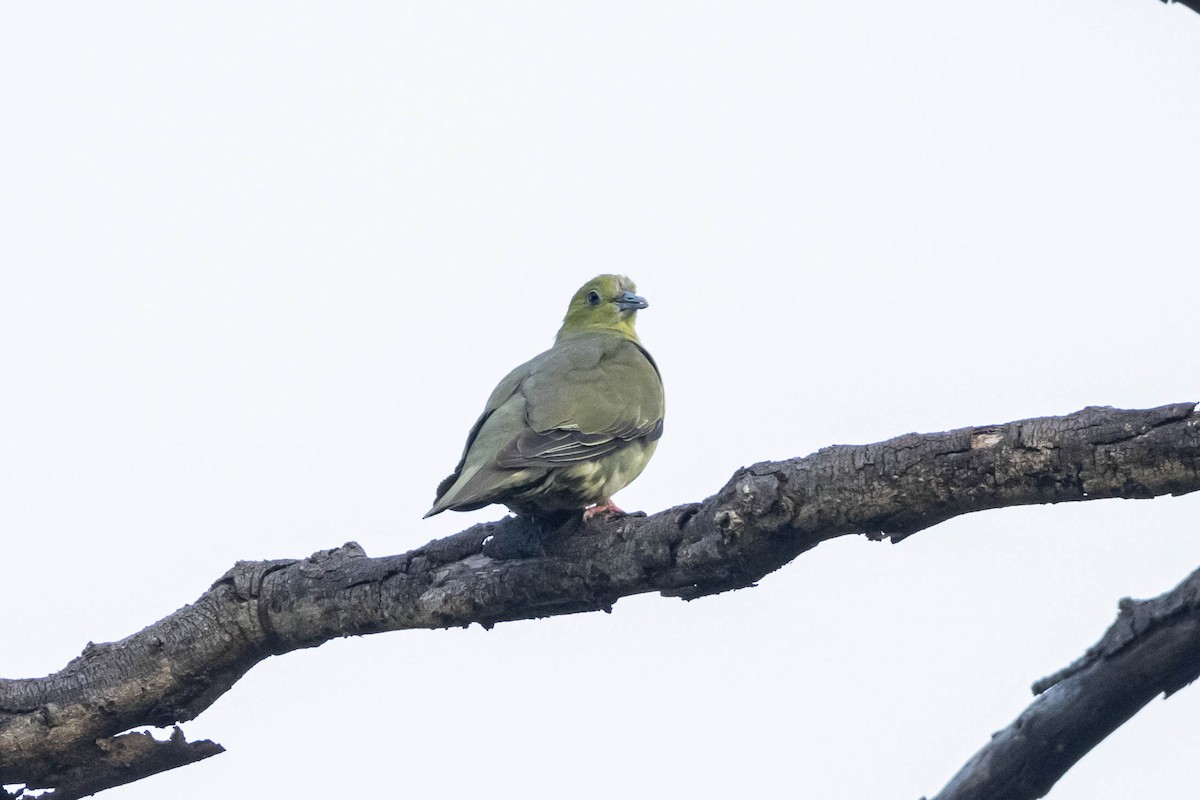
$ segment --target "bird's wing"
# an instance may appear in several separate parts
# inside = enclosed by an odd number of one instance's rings
[[[454,472],[439,484],[435,502],[427,517],[446,509],[471,510],[496,502],[501,502],[510,493],[537,482],[544,476],[545,470],[521,469],[503,469],[498,466],[496,457],[524,428],[524,397],[517,392],[495,409],[488,409],[472,430],[465,453]]]
[[[434,507],[425,516],[430,516],[451,507],[468,510],[464,505],[476,501],[479,497],[464,497],[464,494],[486,494],[486,492],[464,492],[465,484],[482,469],[486,471],[497,453],[524,428],[524,398],[519,392],[521,384],[537,361],[536,358],[517,367],[502,379],[489,397],[484,410],[469,431],[460,459],[453,471],[437,485]],[[478,507],[493,502],[489,499],[470,507]],[[479,441],[482,432],[484,441]],[[467,480],[463,480],[465,471]]]
[[[542,361],[527,373],[518,390],[526,398],[526,426],[497,454],[496,465],[508,469],[563,466],[604,456],[635,440],[654,440],[661,436],[664,404],[661,380],[654,362],[638,344],[604,333],[564,341],[534,361]]]

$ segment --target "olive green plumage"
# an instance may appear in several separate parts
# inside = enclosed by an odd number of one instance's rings
[[[628,277],[603,274],[585,284],[573,296],[553,347],[511,371],[492,392],[483,412],[470,431],[459,466],[438,486],[436,499],[426,517],[448,510],[466,511],[501,502],[520,515],[534,516],[581,509],[593,504],[608,506],[611,496],[638,476],[652,455],[663,427],[664,395],[658,368],[633,331],[637,310],[648,306]]]

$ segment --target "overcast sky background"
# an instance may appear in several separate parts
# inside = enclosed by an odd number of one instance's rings
[[[1020,0],[1003,4],[862,1],[853,3],[10,4],[0,15],[0,359],[0,525],[6,554],[0,592],[0,676],[40,676],[61,668],[90,641],[116,641],[195,599],[237,559],[299,557],[355,539],[372,555],[395,554],[503,513],[497,508],[421,521],[492,386],[507,370],[549,346],[573,290],[597,272],[629,273],[650,302],[638,330],[664,372],[667,426],[654,461],[617,502],[649,513],[713,494],[739,465],[899,435],[1067,413],[1089,405],[1145,407],[1200,399],[1196,361],[1200,179],[1200,15],[1151,0]],[[687,603],[649,595],[620,601],[613,612],[449,631],[394,633],[331,643],[262,663],[184,731],[224,743],[228,754],[104,794],[113,800],[206,799],[233,790],[285,797],[729,797],[914,798],[937,791],[977,748],[1028,704],[1031,682],[1070,663],[1109,626],[1119,597],[1159,595],[1200,565],[1199,496],[1002,510],[960,517],[894,546],[851,537],[824,544],[748,590]],[[1051,792],[1053,800],[1193,796],[1200,781],[1200,689],[1154,703],[1092,753]]]

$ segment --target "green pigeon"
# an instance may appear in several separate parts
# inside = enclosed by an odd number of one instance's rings
[[[637,311],[648,306],[629,277],[602,274],[582,286],[572,298],[553,347],[512,370],[496,387],[467,437],[463,455],[453,473],[438,485],[434,503],[426,517],[448,510],[467,511],[500,502],[521,516],[539,517],[586,509],[583,516],[623,512],[612,503],[611,496],[639,476],[654,452],[663,429],[664,392],[657,365],[638,338],[634,328]]]

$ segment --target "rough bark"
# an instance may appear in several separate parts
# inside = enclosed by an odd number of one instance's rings
[[[56,787],[52,794],[53,800],[73,800],[91,795],[100,790],[127,784],[158,773],[199,761],[225,751],[220,745],[207,740],[187,742],[181,730],[177,726],[167,740],[157,740],[149,733],[129,733],[97,740],[94,744],[94,755],[85,761],[74,763],[49,776],[47,782]]]
[[[41,679],[0,680],[0,783],[53,788],[68,774],[98,774],[113,736],[140,725],[167,726],[196,717],[260,660],[339,637],[403,629],[463,626],[611,608],[619,597],[652,591],[686,599],[747,586],[825,540],[853,533],[896,541],[956,515],[998,507],[1118,497],[1143,498],[1200,490],[1200,419],[1192,402],[1146,410],[1086,409],[1073,414],[923,435],[911,434],[873,445],[830,447],[804,458],[758,464],[738,470],[724,488],[708,499],[647,516],[570,521],[551,531],[514,518],[476,526],[402,555],[370,559],[354,542],[304,559],[238,563],[194,603],[117,643],[90,645],[61,671]],[[90,791],[117,785],[98,780]]]
[[[933,800],[1028,800],[1044,797],[1061,777],[1090,750],[1160,693],[1168,696],[1200,677],[1200,569],[1175,589],[1150,601],[1121,600],[1119,617],[1096,645],[1069,667],[1034,684],[1033,691],[1040,696],[1005,729],[996,733]]]

